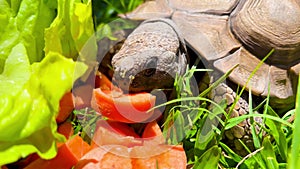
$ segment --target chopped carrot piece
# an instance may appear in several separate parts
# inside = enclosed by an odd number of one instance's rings
[[[94,149],[89,152],[84,156],[82,158],[77,164],[74,169],[96,169],[100,168],[111,169],[132,169],[131,159],[130,159],[129,155],[128,148],[123,146],[118,145],[115,145],[111,146],[102,146]]]
[[[57,128],[58,133],[59,133],[65,136],[67,140],[68,138],[69,140],[69,136],[70,137],[74,134],[73,125],[72,126],[71,122],[65,122],[63,123],[58,125],[58,130]]]
[[[81,158],[75,167],[75,169],[90,169],[105,168],[114,169],[112,168],[121,169],[171,169],[181,169],[186,168],[186,157],[184,149],[181,145],[176,146],[160,145],[155,148],[142,146],[138,146],[131,148],[119,145],[112,145],[110,146],[104,146],[98,147],[93,149]]]
[[[150,138],[158,136],[161,136],[162,134],[162,132],[159,126],[156,121],[151,121],[153,122],[148,123],[146,126],[142,135],[142,138]]]
[[[111,120],[123,122],[128,123],[136,123],[148,121],[153,115],[153,111],[148,112],[148,110],[154,107],[155,103],[156,97],[150,93],[142,92],[144,93],[130,94],[125,94],[117,92],[110,90],[102,90],[101,87],[93,90],[92,104],[91,102],[92,108],[93,108],[104,116]]]
[[[156,121],[151,121],[153,122],[148,123],[145,128],[142,135],[143,140],[145,145],[147,146],[152,145],[156,145],[165,143],[165,139],[161,130],[159,126]]]
[[[90,85],[84,85],[77,87],[73,89],[74,98],[75,102],[75,108],[78,109],[84,108],[86,107],[90,107],[91,98],[92,98],[93,87]]]
[[[103,90],[114,90],[120,92],[122,92],[121,89],[114,85],[113,84],[107,76],[106,76],[102,73],[101,72],[97,72],[95,79],[95,88],[99,88]]]
[[[161,153],[155,155],[155,152],[150,152],[158,150],[155,148],[146,148],[146,154],[145,151],[145,146],[142,147],[144,148],[138,149],[141,147],[133,147],[137,149],[135,149],[135,153],[139,153],[141,154],[148,155],[148,157],[146,156],[139,158],[132,158],[132,164],[133,168],[140,169],[158,169],[156,168],[163,169],[171,169],[169,168],[176,169],[182,169],[186,168],[187,162],[185,151],[181,145],[175,146],[160,145],[158,148],[162,149]]]
[[[131,147],[137,145],[141,145],[142,143],[138,134],[136,134],[134,130],[126,124],[124,123],[107,120],[99,120],[97,123],[96,130],[93,137],[92,144],[91,144],[93,148],[96,147],[103,145],[123,145],[129,147]]]
[[[60,109],[58,114],[56,118],[57,123],[60,123],[65,121],[69,116],[73,110],[74,109],[73,96],[71,92],[68,92],[61,98],[60,103]]]
[[[75,165],[76,165],[80,158],[90,150],[90,147],[80,136],[76,135],[58,148],[58,152],[55,158],[54,158],[50,160],[45,160],[40,158],[34,161],[25,168],[26,169],[54,169],[65,169],[70,168]]]

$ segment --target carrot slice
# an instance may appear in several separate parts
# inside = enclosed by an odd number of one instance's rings
[[[149,93],[127,94],[117,93],[117,95],[114,91],[106,90],[102,90],[100,88],[94,89],[93,95],[92,107],[104,116],[112,120],[117,121],[128,123],[135,123],[144,122],[148,119],[153,116],[153,111],[149,112],[147,111],[154,106],[156,97]]]
[[[40,158],[34,161],[25,168],[26,169],[51,169],[49,168],[62,169],[70,168],[75,165],[76,165],[80,158],[86,153],[90,150],[90,146],[85,142],[83,140],[80,136],[76,135],[58,148],[58,152],[55,158],[54,158],[50,160],[45,160]]]
[[[139,135],[135,133],[134,129],[128,126],[127,124],[119,122],[108,120],[100,120],[97,122],[97,126],[98,128],[101,127],[108,129],[122,136],[131,136],[135,138],[139,138],[140,137]]]
[[[123,146],[118,145],[115,145],[111,146],[102,146],[94,149],[89,152],[84,156],[82,157],[75,167],[75,169],[96,169],[100,168],[111,169],[132,169],[131,159],[130,159],[128,151],[128,148]]]
[[[171,169],[169,168],[176,169],[181,169],[186,168],[186,158],[184,150],[181,145],[175,146],[161,145],[154,148],[148,148],[144,146],[138,146],[131,148],[119,145],[113,145],[111,146],[103,146],[93,149],[81,158],[75,167],[75,169],[86,169],[105,168],[128,169]],[[140,158],[136,156],[134,158],[130,155],[137,155],[137,153],[147,155]],[[154,155],[151,151],[155,151],[159,149],[165,150]]]
[[[162,132],[159,126],[156,121],[151,121],[153,122],[148,123],[145,128],[142,135],[142,138],[150,138],[158,136],[161,136],[162,134]]]
[[[73,128],[73,124],[72,126],[71,122],[65,122],[63,123],[58,125],[58,130],[57,128],[58,133],[59,133],[65,136],[67,140],[68,138],[69,140],[69,137],[73,135],[74,131]]]
[[[69,139],[74,133],[73,124],[72,126],[71,122],[65,122],[61,124],[59,124],[57,129],[58,133],[59,133],[65,136],[66,139]],[[57,147],[59,147],[65,143],[62,142],[57,142]]]
[[[92,96],[93,88],[91,85],[88,84],[86,85],[79,86],[73,89],[74,98],[75,102],[75,108],[77,109],[81,109],[87,107],[91,106],[90,105],[91,100]]]
[[[156,98],[155,96],[149,93],[127,94],[123,94],[122,90],[112,84],[112,83],[105,75],[98,72],[95,82],[96,89],[94,89],[91,104],[94,109],[104,116],[111,120],[129,123],[144,122],[148,119],[153,115],[153,111],[149,112],[147,111],[154,106]]]
[[[99,120],[96,126],[96,130],[94,134],[93,139],[91,144],[92,148],[97,147],[104,145],[122,145],[128,147],[130,147],[143,144],[142,143],[142,139],[141,141],[139,135],[135,133],[135,132],[132,128],[125,124],[124,123],[107,120]]]
[[[69,116],[73,110],[74,109],[73,96],[71,92],[68,92],[61,98],[60,103],[60,109],[58,114],[56,118],[57,123],[60,123],[65,121]]]
[[[79,135],[75,135],[75,137],[70,139],[65,145],[66,145],[69,151],[76,159],[77,162],[84,154],[86,154],[90,149],[90,145],[82,139]]]
[[[95,79],[95,88],[100,88],[104,90],[111,90],[115,87],[112,83],[103,73],[99,72],[97,72]]]
[[[14,168],[18,169],[22,169],[24,168],[32,162],[39,158],[39,157],[36,153],[32,153],[34,154],[31,154],[24,158],[18,160],[18,161],[8,165],[8,167],[6,166],[1,166],[4,167],[0,169],[14,169]]]
[[[142,136],[145,146],[152,146],[160,144],[163,144],[165,141],[165,139],[161,130],[159,126],[156,121],[151,121],[153,122],[148,123],[145,128],[143,132]]]
[[[152,156],[151,155],[156,153],[150,151],[155,151],[158,149],[154,148],[150,148],[146,149],[147,151],[145,152],[145,146],[141,147],[134,147],[133,153],[134,152],[135,153],[141,154],[148,155],[148,157],[146,156],[139,158],[132,158],[132,164],[133,168],[142,169],[158,169],[156,168],[163,169],[171,169],[169,168],[176,169],[182,169],[186,168],[187,162],[185,151],[181,145],[175,146],[161,145],[157,148],[164,150],[159,154]]]

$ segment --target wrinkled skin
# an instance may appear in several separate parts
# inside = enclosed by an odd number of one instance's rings
[[[185,71],[187,64],[185,52],[186,52],[184,43],[177,31],[172,21],[165,19],[159,20],[151,20],[143,23],[130,34],[119,51],[112,59],[112,64],[114,71],[113,80],[119,87],[125,91],[136,92],[145,91],[149,91],[153,89],[163,89],[172,87],[176,75],[182,75]]]

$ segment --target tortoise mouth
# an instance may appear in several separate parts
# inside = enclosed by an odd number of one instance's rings
[[[282,68],[287,69],[300,62],[300,10],[299,6],[296,2],[285,0],[284,4],[281,0],[265,0],[261,1],[255,0],[247,1],[239,6],[237,8],[232,14],[230,18],[230,24],[231,30],[237,39],[244,45],[246,49],[260,59],[262,59],[274,48],[274,52],[266,61],[266,63]]]

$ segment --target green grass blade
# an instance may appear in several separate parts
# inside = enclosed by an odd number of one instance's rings
[[[251,152],[251,151],[244,142],[240,139],[238,139],[239,143],[242,144],[242,145],[249,154],[245,157],[245,159],[248,155],[250,157],[251,155],[251,157],[256,163],[256,164],[260,166],[260,168],[266,168],[265,164],[263,160],[263,158],[259,152],[264,148],[262,147],[261,147],[253,152]]]
[[[242,160],[242,157],[237,154],[232,150],[225,144],[221,142],[219,144],[222,148],[228,155],[230,157],[236,162],[238,162]]]
[[[268,119],[267,118],[265,124],[269,127],[270,131],[269,133],[272,135],[278,147],[279,151],[279,153],[282,159],[285,160],[287,159],[287,144],[286,137],[283,131],[282,126],[281,124],[275,121]],[[268,106],[267,111],[268,109],[268,114],[279,118],[278,116],[271,107]]]
[[[282,117],[282,119],[287,120],[292,116],[295,115],[295,109],[293,109],[285,113]]]
[[[299,157],[300,149],[300,116],[296,116],[294,123],[294,128],[292,142],[291,155],[289,160],[288,161],[288,169],[294,169],[299,168],[300,164],[300,155]],[[295,112],[300,112],[300,77],[298,77],[298,83],[296,99]]]
[[[103,2],[104,2],[110,7],[119,13],[122,13],[122,9],[121,11],[120,9],[115,7],[115,5],[114,5],[110,2],[107,0],[103,0]]]
[[[250,117],[251,129],[252,138],[253,138],[254,147],[257,149],[261,147],[260,142],[260,141],[256,132],[256,127],[255,122],[253,117]],[[249,93],[249,115],[253,115],[254,114],[253,112],[252,99],[251,86],[250,84]]]
[[[194,145],[195,156],[199,158],[205,151],[206,150],[212,146],[215,145],[215,139],[214,139],[215,134],[210,128],[208,132],[207,131],[203,132],[203,130],[198,130],[196,138],[195,147]],[[206,130],[205,128],[204,130]]]
[[[199,96],[201,97],[205,97],[206,96],[210,93],[212,89],[216,88],[219,84],[226,80],[226,78],[228,78],[230,74],[231,74],[234,69],[238,67],[238,64],[236,65],[227,72],[220,78],[211,85],[208,87],[210,88],[208,88],[201,93],[200,94]]]
[[[213,146],[204,153],[203,154],[200,158],[196,160],[196,162],[193,167],[195,169],[216,169],[218,167],[218,163],[220,159],[221,153],[221,149],[217,146]]]
[[[243,167],[243,169],[245,168],[247,169],[249,168],[254,169],[258,168],[262,169],[266,169],[266,167],[261,157],[260,152],[263,148],[259,148],[261,149],[258,149],[244,157],[236,166],[235,169],[237,169],[241,168],[242,164],[243,164],[247,167]]]
[[[268,169],[278,169],[279,167],[273,147],[269,138],[270,137],[265,137],[263,141],[263,147],[264,147],[261,152],[262,157],[265,162]]]
[[[220,105],[216,103],[209,99],[201,97],[183,97],[185,98],[180,98],[171,100],[169,101],[156,106],[148,110],[148,112],[150,112],[154,110],[155,109],[169,105],[182,102],[185,101],[202,101],[211,103],[214,107],[216,107],[221,111],[224,113],[226,113]]]
[[[258,117],[267,118],[278,122],[291,128],[294,128],[294,126],[288,122],[278,117],[273,116],[269,115],[259,114],[248,114],[246,115],[245,115],[237,117],[232,118],[228,120],[228,124],[226,125],[225,130],[227,130],[242,122],[244,120],[251,117]]]
[[[119,0],[120,4],[121,4],[122,8],[126,8],[125,0]]]

